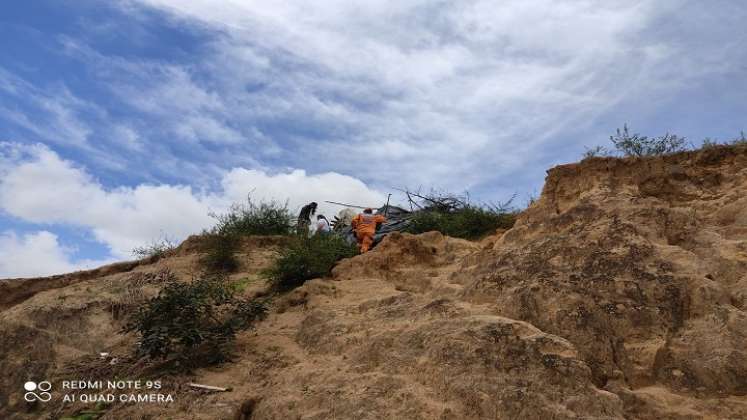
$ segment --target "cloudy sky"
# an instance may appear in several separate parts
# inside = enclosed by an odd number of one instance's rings
[[[9,1],[0,8],[0,278],[42,275],[74,270],[130,257],[131,249],[165,236],[178,240],[211,225],[209,213],[246,198],[288,200],[293,210],[314,199],[377,205],[396,187],[469,191],[475,201],[502,201],[516,193],[518,205],[541,190],[546,168],[578,160],[585,147],[605,143],[615,128],[627,123],[635,131],[651,135],[674,132],[697,144],[705,137],[730,139],[747,127],[747,26],[747,3],[740,0],[608,0],[376,1],[129,0]]]

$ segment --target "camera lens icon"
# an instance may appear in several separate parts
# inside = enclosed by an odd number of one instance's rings
[[[27,391],[24,395],[24,399],[29,402],[37,401],[47,402],[51,399],[51,395],[50,391],[52,387],[51,383],[47,381],[42,381],[38,383],[31,381],[27,381],[29,382],[24,383],[24,389]],[[33,391],[39,391],[38,393]]]

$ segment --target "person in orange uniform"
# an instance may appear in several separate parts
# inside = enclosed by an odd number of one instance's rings
[[[356,234],[356,238],[358,242],[361,254],[368,251],[373,243],[377,224],[386,222],[386,218],[380,214],[374,215],[371,208],[368,208],[353,218],[351,224],[353,229]]]

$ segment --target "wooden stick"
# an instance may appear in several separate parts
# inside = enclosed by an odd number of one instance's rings
[[[409,195],[413,195],[414,196],[431,202],[437,205],[443,206],[445,204],[443,203],[435,200],[410,191],[401,189],[394,187],[392,188],[394,189],[403,192]]]
[[[187,385],[191,387],[209,390],[214,391],[225,392],[230,391],[233,389],[231,388],[226,388],[208,385],[199,384],[195,383],[188,383]]]
[[[324,201],[327,203],[343,206],[361,209],[371,208],[370,207],[366,207],[353,205],[349,204],[342,203],[330,201]]]
[[[420,210],[423,207],[413,200],[409,192],[406,192],[407,196],[410,203],[411,211],[414,211],[413,206],[413,204],[419,208]]]
[[[418,207],[422,209],[422,206],[421,206],[413,200],[412,201],[411,195],[422,199],[431,202],[436,205],[439,206],[445,206],[444,202],[440,202],[422,195],[412,192],[394,187],[391,187],[394,189],[405,193],[408,197],[411,203],[415,203]]]

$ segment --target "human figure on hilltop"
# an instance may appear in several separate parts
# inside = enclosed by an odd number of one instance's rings
[[[302,207],[298,215],[297,224],[297,234],[307,234],[311,223],[311,216],[315,214],[317,206],[317,202],[312,202]]]
[[[357,239],[361,253],[364,253],[368,251],[373,243],[377,225],[386,222],[386,218],[382,215],[378,214],[374,215],[372,208],[366,208],[362,213],[357,215],[352,221],[352,227]]]
[[[315,232],[317,234],[327,234],[331,232],[331,226],[329,221],[325,216],[321,214],[317,216],[317,222]]]

